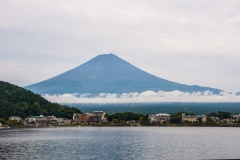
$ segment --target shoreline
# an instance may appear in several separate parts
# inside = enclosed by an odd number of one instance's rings
[[[135,126],[119,125],[83,125],[85,126],[79,125],[75,125],[73,126],[61,126],[45,127],[18,127],[2,128],[1,127],[0,132],[3,131],[9,130],[22,129],[43,129],[60,128],[80,128],[78,127],[85,128],[97,127],[102,128],[114,128],[112,127],[121,128],[135,128],[146,127],[163,128],[173,128],[177,127],[196,128],[223,128],[223,127],[227,128],[232,127],[230,128],[235,128],[240,127],[240,125],[238,126],[230,125],[214,126],[190,126],[180,125],[164,126],[165,125],[161,126],[154,125],[152,126]]]

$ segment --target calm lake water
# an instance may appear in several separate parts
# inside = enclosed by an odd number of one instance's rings
[[[197,127],[68,127],[64,128],[46,128],[26,129],[4,130],[0,131],[0,159],[135,159],[215,159],[240,158],[240,128]]]

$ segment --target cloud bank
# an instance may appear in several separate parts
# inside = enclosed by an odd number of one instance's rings
[[[113,93],[101,93],[97,95],[87,94],[81,94],[77,93],[71,94],[56,94],[52,95],[48,94],[42,95],[43,97],[52,102],[63,103],[130,103],[153,102],[240,102],[240,93],[235,93],[223,92],[223,91],[218,94],[215,94],[209,91],[201,92],[192,92],[194,93],[183,92],[176,90],[174,91],[167,92],[163,91],[156,92],[152,91],[147,91],[139,93],[135,92],[119,94]]]

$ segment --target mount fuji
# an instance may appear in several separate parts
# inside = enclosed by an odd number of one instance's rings
[[[85,63],[77,67],[59,75],[41,82],[27,86],[25,88],[39,94],[52,94],[75,93],[89,93],[93,94],[106,93],[117,93],[117,94],[133,92],[143,92],[149,90],[157,92],[161,90],[162,91],[170,91],[177,90],[185,92],[203,92],[208,90],[214,93],[218,93],[222,91],[221,90],[208,87],[203,87],[195,85],[189,86],[191,85],[182,84],[174,82],[157,77],[142,70],[132,65],[124,60],[113,54],[105,54],[97,56]]]

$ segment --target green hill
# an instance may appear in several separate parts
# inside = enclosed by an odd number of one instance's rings
[[[0,118],[8,119],[11,116],[19,116],[23,118],[27,117],[31,115],[44,115],[46,116],[51,115],[55,115],[56,117],[71,118],[72,118],[73,113],[77,113],[75,112],[82,113],[79,109],[72,107],[63,106],[56,103],[52,103],[45,99],[39,95],[32,92],[21,87],[16,86],[11,84],[7,82],[0,81]]]

